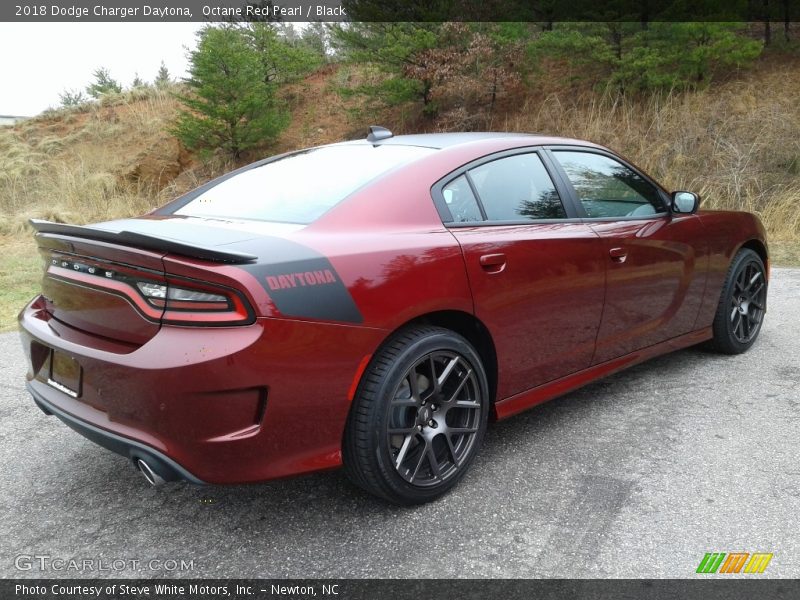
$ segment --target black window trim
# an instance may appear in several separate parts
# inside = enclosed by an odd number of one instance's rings
[[[482,217],[483,221],[488,221],[489,219],[482,201],[481,199],[474,181],[470,174],[469,170],[465,170],[463,175],[475,199],[480,213]],[[449,213],[449,206],[448,211]]]
[[[579,215],[582,222],[603,222],[628,221],[667,218],[671,217],[670,196],[659,183],[644,173],[634,165],[617,155],[604,149],[578,145],[564,145],[549,145],[543,147],[543,151],[548,157],[553,169],[557,172],[561,183],[573,206]],[[589,217],[565,171],[553,153],[559,151],[582,152],[604,156],[624,165],[654,187],[661,198],[666,209],[662,212],[658,212],[651,215],[613,216],[599,217]]]
[[[573,199],[565,195],[568,190],[561,180],[561,176],[554,171],[554,166],[543,145],[519,147],[496,152],[482,156],[467,163],[450,172],[433,184],[431,188],[431,195],[435,206],[446,228],[492,227],[522,225],[564,223],[575,223],[581,221]],[[536,154],[541,161],[556,190],[566,214],[566,218],[548,219],[488,220],[482,200],[476,190],[468,171],[484,164],[508,157],[521,154]],[[443,188],[462,175],[465,175],[472,191],[484,220],[459,223],[455,223],[443,195]]]

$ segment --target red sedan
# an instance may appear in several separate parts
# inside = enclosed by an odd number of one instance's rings
[[[725,353],[742,353],[756,341],[766,309],[768,258],[764,227],[751,213],[698,211],[699,197],[689,192],[668,192],[636,167],[607,149],[585,141],[517,134],[477,133],[397,136],[374,126],[367,139],[298,151],[257,162],[211,182],[142,217],[83,227],[33,221],[45,267],[42,291],[19,315],[23,345],[29,361],[28,388],[38,406],[90,439],[130,458],[152,484],[172,480],[217,484],[254,482],[341,466],[359,486],[392,502],[410,504],[430,501],[455,486],[473,462],[489,420],[506,417],[650,357],[703,342]]]

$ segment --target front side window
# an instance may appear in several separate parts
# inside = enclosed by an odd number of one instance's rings
[[[336,204],[365,184],[391,169],[431,154],[435,149],[414,146],[355,144],[323,147],[300,152],[250,169],[226,179],[202,193],[177,210],[174,214],[202,217],[258,220],[305,224],[311,223]]]
[[[646,216],[666,212],[665,204],[657,188],[632,169],[619,162],[604,155],[586,152],[554,150],[554,155],[565,171],[588,217],[592,218],[630,216]]]
[[[566,218],[566,214],[560,198],[551,179],[538,155],[534,153],[528,153],[509,156],[485,163],[470,170],[469,173],[489,221],[512,221]]]

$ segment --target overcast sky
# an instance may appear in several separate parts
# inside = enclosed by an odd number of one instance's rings
[[[59,93],[66,89],[83,90],[91,80],[93,71],[100,66],[108,68],[115,79],[125,86],[129,86],[136,72],[144,81],[152,81],[163,59],[174,79],[183,76],[187,66],[186,47],[194,47],[194,33],[203,23],[82,23],[0,23],[0,115],[34,116],[47,108],[59,106]]]

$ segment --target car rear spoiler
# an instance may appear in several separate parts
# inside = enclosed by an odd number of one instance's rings
[[[31,226],[40,234],[50,234],[63,235],[112,243],[136,247],[144,249],[169,252],[185,256],[217,262],[240,264],[252,262],[258,259],[256,255],[226,250],[221,250],[191,243],[129,231],[121,231],[117,232],[89,227],[58,223],[37,219],[29,219]]]

